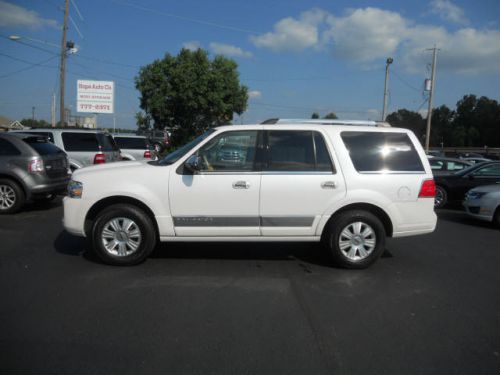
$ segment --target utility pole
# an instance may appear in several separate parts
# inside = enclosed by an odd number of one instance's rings
[[[389,57],[386,61],[386,69],[385,76],[384,91],[383,108],[382,117],[382,121],[385,121],[386,116],[387,112],[387,101],[388,93],[389,73],[389,67],[391,63],[392,65],[393,59],[394,58]]]
[[[35,106],[33,106],[32,109],[32,120],[34,123],[35,117]]]
[[[54,129],[56,126],[56,96],[54,92],[52,97],[51,114],[51,124]]]
[[[432,69],[431,78],[431,86],[428,103],[427,125],[426,132],[425,146],[425,150],[428,154],[429,149],[431,129],[432,109],[432,103],[435,86],[435,74],[436,70],[437,52],[439,49],[434,44],[434,48],[426,50],[433,51]]]
[[[64,20],[62,37],[61,48],[60,76],[60,120],[61,126],[65,126],[65,105],[64,101],[65,79],[65,69],[66,51],[67,47],[66,45],[67,41],[66,37],[68,25],[67,24],[68,20],[69,6],[69,0],[65,0]]]

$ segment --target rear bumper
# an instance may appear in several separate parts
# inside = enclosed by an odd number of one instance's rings
[[[26,187],[27,199],[32,199],[37,197],[37,196],[49,194],[61,194],[65,192],[70,179],[69,175],[67,177],[51,180],[47,178],[29,178],[24,180],[25,185]]]

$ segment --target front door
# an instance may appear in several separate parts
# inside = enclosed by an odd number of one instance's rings
[[[217,236],[227,237],[250,236],[259,236],[259,212],[260,172],[255,171],[255,152],[257,147],[258,131],[226,131],[216,136],[200,148],[196,153],[201,163],[199,172],[194,174],[190,173],[182,166],[172,172],[169,184],[169,198],[176,236],[198,237]]]

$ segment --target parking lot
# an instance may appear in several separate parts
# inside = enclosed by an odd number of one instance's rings
[[[320,247],[314,244],[272,243],[268,244],[212,243],[161,244],[145,263],[135,267],[113,267],[104,265],[85,252],[86,242],[63,231],[60,199],[46,205],[30,205],[16,215],[0,217],[0,374],[368,374],[500,374],[500,230],[468,218],[459,210],[440,210],[437,230],[432,235],[390,240],[383,258],[368,270],[352,271],[332,267]]]

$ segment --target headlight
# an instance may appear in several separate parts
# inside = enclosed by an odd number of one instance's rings
[[[478,199],[482,197],[488,193],[484,192],[471,191],[467,193],[465,199],[468,200],[473,200]]]
[[[71,198],[75,198],[79,199],[82,197],[83,191],[83,185],[82,183],[77,181],[72,180],[69,182],[68,189],[68,196]]]

